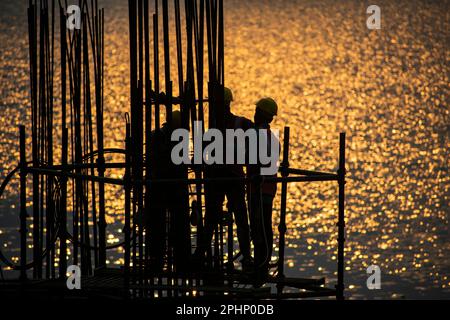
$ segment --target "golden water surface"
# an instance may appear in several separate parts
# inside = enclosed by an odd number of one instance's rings
[[[226,0],[226,84],[233,89],[235,100],[232,106],[234,112],[252,118],[255,101],[264,96],[271,96],[279,103],[280,111],[273,124],[273,128],[291,127],[291,144],[290,163],[292,167],[336,171],[339,132],[347,132],[346,237],[346,294],[354,298],[393,298],[450,297],[450,259],[448,150],[449,143],[449,6],[447,1],[376,1],[382,11],[382,30],[368,30],[366,26],[366,5],[364,1],[248,1]],[[336,280],[337,188],[335,182],[289,184],[286,274],[293,276],[325,276],[331,285]],[[28,48],[26,16],[26,1],[0,2],[0,179],[18,164],[18,124],[25,124],[30,131]],[[129,111],[128,23],[127,2],[115,0],[102,2],[105,9],[106,44],[105,99],[105,143],[107,147],[123,147],[124,131],[124,112]],[[17,179],[0,199],[0,245],[7,256],[18,262],[18,218]],[[118,188],[107,188],[107,202],[109,243],[115,243],[121,236],[124,193]],[[382,273],[382,290],[369,291],[366,286],[366,267],[374,264],[380,266]],[[121,252],[110,252],[108,262],[113,265],[122,263]],[[278,224],[279,202],[277,200],[273,223]],[[121,177],[121,172],[108,172],[110,176]],[[55,98],[56,110],[60,98]]]

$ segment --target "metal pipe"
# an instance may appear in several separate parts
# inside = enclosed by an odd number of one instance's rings
[[[130,105],[131,113],[131,137],[136,146],[139,146],[139,124],[142,120],[141,110],[140,110],[138,94],[138,65],[137,56],[138,52],[137,25],[136,17],[137,13],[137,4],[136,0],[129,0],[129,43],[130,65],[130,87],[131,107]],[[136,255],[136,232],[137,200],[138,194],[134,191],[132,201],[132,229],[133,235],[132,256],[133,266],[137,266]],[[132,179],[139,176],[138,162],[139,152],[138,148],[131,149],[132,172],[131,170]],[[137,191],[135,183],[132,190]]]
[[[309,176],[335,176],[337,179],[338,175],[337,174],[329,172],[325,172],[308,170],[299,169],[289,168],[288,171],[289,174],[293,174]]]
[[[199,183],[201,184],[215,182],[252,182],[253,178],[239,177],[221,177],[219,178],[184,179],[155,179],[137,180],[133,183],[166,184],[171,184],[182,183],[191,185]],[[268,182],[281,183],[285,182],[289,183],[292,182],[309,182],[332,181],[337,181],[336,175],[321,175],[317,176],[309,176],[287,177],[268,177],[263,179]],[[72,178],[79,178],[90,181],[102,182],[106,184],[117,185],[123,185],[123,180],[115,178],[101,177],[82,174],[71,173],[67,173],[68,176]],[[28,167],[28,172],[43,175],[61,176],[61,171],[53,169]]]
[[[179,0],[174,0],[175,12],[176,35],[177,58],[178,73],[178,77],[179,95],[183,97],[183,88],[184,84],[183,73],[183,62],[182,47],[181,28],[181,24],[180,5]]]
[[[26,179],[27,173],[26,150],[26,145],[25,126],[19,126],[20,142],[20,243],[21,247],[20,252],[20,261],[21,265],[20,278],[22,281],[27,279],[26,269],[27,261],[27,241],[26,243],[27,235],[27,224],[26,217],[27,219],[26,202]]]
[[[98,150],[97,165],[98,163],[97,172],[99,177],[104,177],[106,167],[105,166],[103,133],[104,129],[103,116],[103,88],[104,48],[104,11],[98,12],[97,7],[97,1],[95,1],[96,23],[95,41],[96,45],[93,49],[96,54],[97,63],[96,64],[96,72],[97,74],[95,86],[96,98],[96,113],[97,135],[97,146]],[[98,217],[98,261],[97,267],[106,267],[106,233],[105,190],[104,183],[100,181],[98,185],[98,204],[99,208]]]
[[[338,220],[337,227],[338,225],[338,278],[336,288],[336,297],[339,301],[344,299],[344,255],[345,233],[345,217],[344,213],[345,205],[345,177],[346,173],[345,162],[345,133],[340,133],[339,144],[339,165],[338,174],[339,178],[338,182],[339,188]]]
[[[151,93],[152,84],[150,70],[150,41],[149,18],[148,0],[144,0],[143,6],[144,14],[144,40],[145,62],[145,99],[144,103],[145,113],[145,158],[144,167],[146,168],[145,175],[145,179],[150,179],[150,163],[151,147],[152,125],[152,116]],[[149,273],[149,253],[150,241],[148,229],[146,227],[145,238],[144,240],[145,244],[144,258],[145,262],[145,273]],[[145,184],[144,205],[144,210],[143,215],[148,214],[151,202],[151,197],[150,184]]]
[[[143,179],[143,141],[144,130],[143,121],[144,117],[143,110],[145,80],[144,69],[144,41],[143,18],[143,0],[139,0],[138,3],[138,59],[139,63],[138,90],[138,105],[140,116],[140,120],[138,124],[138,135],[137,148],[138,152],[137,161],[138,166],[136,174]],[[138,252],[139,284],[143,285],[143,261],[144,248],[143,243],[144,241],[143,228],[142,224],[138,224]],[[137,212],[142,218],[143,214],[143,185],[136,185],[137,201]],[[143,291],[139,289],[139,296],[142,297]]]
[[[125,194],[125,223],[123,232],[125,236],[124,247],[124,265],[125,297],[128,297],[129,293],[128,289],[130,284],[130,263],[131,247],[130,249],[131,241],[131,212],[130,208],[131,204],[131,190],[132,186],[131,181],[131,148],[130,125],[127,120],[126,129],[126,138],[125,142],[126,146],[126,167],[124,180]]]
[[[59,268],[59,278],[64,280],[66,276],[67,264],[67,246],[66,242],[67,238],[67,178],[65,166],[67,165],[68,151],[68,131],[66,127],[63,127],[62,136],[62,160],[61,160],[63,168],[62,171],[63,175],[61,177],[61,189],[60,212],[60,219],[59,233],[60,245]]]
[[[31,3],[28,12],[29,34],[30,60],[30,79],[31,95],[32,141],[32,154],[33,166],[38,166],[38,135],[37,131],[38,115],[38,106],[37,67],[37,55],[36,12],[36,6]],[[39,176],[35,174],[33,176],[33,193],[32,198],[33,204],[33,260],[35,263],[33,270],[33,278],[42,278],[42,265],[40,252],[39,221]]]
[[[48,106],[47,145],[48,163],[53,165],[53,114],[54,116],[53,107],[53,84],[54,62],[54,27],[55,21],[54,0],[51,0],[51,34],[50,31],[50,26],[47,26],[47,46],[48,56],[47,60],[48,68],[48,76],[47,83],[48,94],[47,96],[48,100],[47,104]],[[54,210],[55,212],[54,203],[52,198],[53,192],[53,178],[49,177],[47,181],[47,187],[48,193],[46,210],[50,228],[46,231],[50,233],[50,239],[52,239],[55,232],[54,227]],[[49,252],[51,267],[51,277],[55,278],[56,273],[55,266],[55,257],[56,253],[54,247]]]
[[[84,155],[88,150],[92,154],[94,151],[92,129],[92,112],[91,103],[89,59],[88,44],[89,44],[88,33],[88,17],[86,13],[84,16],[83,31],[83,64],[84,82],[83,86],[84,94],[84,148]],[[84,184],[85,191],[83,194],[84,215],[85,214],[82,227],[84,228],[83,234],[84,238],[83,240],[85,244],[90,244],[89,215],[89,193],[89,183]],[[91,251],[88,246],[85,251],[85,262],[83,268],[86,274],[91,274],[92,270],[91,263]],[[91,182],[92,211],[93,217],[96,212],[95,195],[95,183]],[[94,169],[91,167],[91,175],[94,175]],[[89,160],[93,163],[93,159]]]
[[[284,278],[284,265],[285,243],[285,234],[287,230],[286,225],[286,213],[287,191],[287,182],[283,181],[281,185],[281,193],[280,216],[280,222],[278,227],[279,233],[279,250],[278,269],[277,278],[279,281],[277,285],[277,294],[280,295],[282,294],[284,286],[282,281]],[[289,168],[289,150],[290,128],[285,126],[284,131],[283,158],[281,165],[281,173],[283,178],[287,178],[289,174],[287,170],[285,170]]]
[[[163,14],[163,33],[164,53],[164,57],[165,79],[165,86],[166,94],[168,94],[170,89],[171,82],[170,67],[170,59],[169,36],[169,29],[168,6],[168,0],[162,0]],[[167,122],[171,123],[172,110],[172,106],[170,100],[166,105],[166,118]]]
[[[157,5],[158,0],[155,0],[155,12],[153,15],[153,33],[154,51],[153,49],[154,57],[154,86],[155,98],[156,98],[159,93],[160,88],[159,85],[159,38],[158,31],[159,33],[158,26],[158,3]],[[155,131],[160,129],[160,105],[158,99],[155,99]]]

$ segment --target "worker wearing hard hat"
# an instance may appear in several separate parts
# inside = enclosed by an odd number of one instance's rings
[[[261,285],[267,280],[272,251],[273,240],[272,221],[272,217],[273,201],[276,194],[277,186],[275,182],[269,182],[264,180],[265,176],[261,176],[261,169],[262,165],[255,165],[248,168],[248,176],[253,179],[248,192],[250,217],[251,235],[254,246],[255,284],[257,286]],[[272,139],[269,135],[273,135],[270,129],[270,124],[278,112],[278,105],[273,99],[268,97],[261,99],[257,102],[254,117],[255,130],[264,130],[267,134],[267,143],[269,144],[275,141],[279,147],[279,142],[277,138]],[[269,151],[273,149],[268,146]]]
[[[266,123],[268,126],[272,121],[275,115],[276,117],[278,113],[278,106],[276,102],[271,98],[270,97],[267,97],[260,99],[256,104],[255,116],[254,121],[255,119],[255,124],[259,123],[260,124]]]
[[[149,236],[149,249],[151,266],[154,271],[162,271],[164,264],[164,258],[169,252],[173,252],[175,270],[179,272],[186,271],[190,264],[191,246],[189,220],[189,191],[186,184],[178,183],[170,184],[154,184],[150,185],[150,208],[146,208],[146,212],[145,216],[147,231]],[[151,141],[150,168],[148,168],[150,175],[152,179],[187,179],[187,168],[184,164],[178,165],[172,164],[171,153],[174,142],[171,141],[171,135],[174,130],[182,127],[181,115],[180,111],[173,111],[169,122],[164,123],[160,129],[152,132]],[[169,220],[169,233],[167,233],[166,224]],[[173,247],[167,249],[167,243]]]
[[[237,236],[242,257],[241,262],[243,271],[253,271],[253,260],[251,256],[250,239],[250,232],[247,205],[245,199],[246,190],[244,181],[231,181],[229,182],[207,184],[206,188],[208,195],[206,202],[205,227],[204,234],[203,248],[210,245],[212,238],[214,225],[220,221],[219,217],[222,210],[225,197],[227,198],[228,210],[234,214],[237,228]],[[233,94],[231,89],[224,87],[224,123],[225,129],[242,129],[245,131],[253,127],[252,121],[248,119],[234,115],[231,111],[231,103],[233,100]],[[210,169],[210,174],[215,177],[226,177],[245,178],[244,164],[228,164]],[[202,254],[202,248],[196,252]]]

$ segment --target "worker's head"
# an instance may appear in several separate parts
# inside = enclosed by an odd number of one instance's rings
[[[172,116],[171,129],[173,130],[178,129],[182,127],[182,123],[181,112],[177,110],[173,111],[172,112]]]
[[[258,124],[271,123],[273,119],[277,114],[278,110],[278,106],[276,102],[271,98],[270,97],[266,97],[259,100],[256,104],[256,108],[254,118],[255,123]]]
[[[225,113],[230,113],[231,111],[230,105],[233,100],[233,94],[230,88],[224,87],[224,107]]]
[[[229,104],[228,105],[233,101],[233,94],[230,88],[226,87],[224,87],[224,98],[225,104]]]

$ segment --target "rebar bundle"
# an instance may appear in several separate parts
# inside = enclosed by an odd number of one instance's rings
[[[34,168],[52,167],[54,163],[54,137],[56,129],[61,131],[61,166],[66,166],[68,162],[76,164],[89,163],[93,164],[94,159],[93,154],[97,150],[97,170],[100,177],[104,175],[103,120],[103,92],[104,46],[103,37],[104,19],[103,10],[97,8],[97,1],[80,1],[80,28],[71,30],[67,28],[67,4],[58,3],[59,11],[59,39],[55,35],[56,14],[57,6],[54,1],[43,0],[38,2],[30,1],[28,10],[32,129],[32,162]],[[98,204],[96,185],[77,178],[72,179],[72,215],[73,233],[69,238],[66,228],[66,222],[68,190],[68,180],[66,176],[58,178],[48,175],[33,173],[33,244],[34,278],[41,278],[43,262],[41,255],[44,244],[48,251],[45,257],[45,278],[55,278],[55,240],[59,238],[59,249],[61,253],[59,264],[59,276],[64,277],[66,266],[66,239],[73,241],[73,263],[77,264],[80,259],[84,275],[92,272],[91,261],[93,257],[95,267],[105,266],[105,226],[104,183],[98,182]],[[54,99],[55,91],[54,75],[55,71],[55,39],[59,41],[60,53],[60,98],[61,104],[57,106],[61,116],[60,125],[56,126]],[[89,169],[78,167],[73,171],[79,175],[88,173]],[[94,73],[95,93],[92,97],[90,72]],[[57,215],[63,218],[60,222],[54,219]],[[89,173],[94,174],[93,165]],[[90,200],[92,209],[88,209]],[[55,203],[55,195],[59,199]]]

